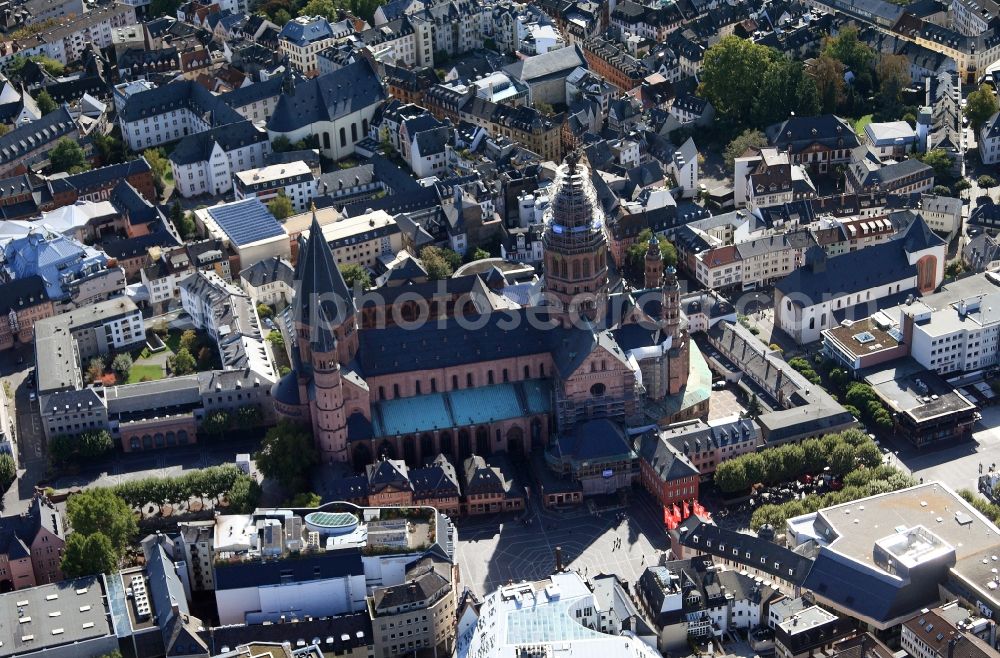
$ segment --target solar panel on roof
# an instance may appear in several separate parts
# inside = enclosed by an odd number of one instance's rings
[[[232,242],[238,245],[244,245],[254,242],[282,235],[283,231],[280,225],[263,204],[258,199],[254,198],[242,202],[234,203],[209,209],[208,213],[226,234]]]

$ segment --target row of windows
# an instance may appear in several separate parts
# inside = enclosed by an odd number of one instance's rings
[[[456,374],[451,376],[451,390],[461,390],[460,377]],[[466,377],[466,388],[472,388],[476,386],[475,379],[472,372],[467,372]],[[438,393],[438,385],[436,376],[429,379],[430,393]],[[487,373],[487,380],[486,385],[492,385],[496,384],[494,372],[491,368]],[[415,395],[423,395],[423,386],[421,380],[415,380]],[[507,368],[503,368],[501,372],[502,383],[510,382],[510,374]],[[545,364],[538,364],[538,378],[546,378]],[[397,383],[393,385],[393,399],[401,397],[400,385]],[[526,364],[523,369],[524,379],[531,379],[531,366]],[[385,386],[379,385],[379,401],[388,399],[385,392]],[[602,360],[602,371],[607,366]]]

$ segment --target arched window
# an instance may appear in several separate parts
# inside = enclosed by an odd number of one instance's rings
[[[602,383],[595,383],[590,390],[591,395],[595,397],[603,396],[606,391],[606,386]]]
[[[436,378],[431,378],[430,382],[431,386],[431,392],[436,394],[437,390]]]
[[[524,378],[526,379],[530,378],[530,366],[525,364],[524,369]]]
[[[492,370],[488,370],[488,384],[493,386],[494,382],[494,374]]]
[[[357,124],[352,122],[351,127],[352,142],[357,142],[358,138],[357,131]]]
[[[341,147],[345,147],[347,142],[346,137],[346,129],[342,126],[339,131],[340,145]]]
[[[415,390],[417,395],[419,395],[422,393],[420,380],[416,380],[415,385]]]
[[[505,384],[509,381],[508,371],[507,367],[502,370],[502,379]]]
[[[385,397],[385,391],[384,386],[380,385],[378,390],[379,392],[379,399],[384,401]]]
[[[324,149],[330,150],[331,144],[330,136],[329,132],[324,132],[323,137],[323,141]]]
[[[369,131],[369,123],[367,118],[364,118],[362,124],[363,128],[362,131],[364,135],[367,135]]]
[[[573,279],[579,279],[581,276],[581,269],[579,260],[574,260],[572,267],[572,275]]]
[[[590,275],[590,261],[586,259],[583,263],[583,276],[585,277],[589,277]]]
[[[458,389],[459,387],[458,379],[457,375],[452,375],[452,388],[454,389]]]
[[[395,398],[399,398],[400,396],[399,387],[398,382],[397,384],[393,384],[394,399]]]

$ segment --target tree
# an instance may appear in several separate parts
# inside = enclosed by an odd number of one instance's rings
[[[92,143],[100,159],[102,165],[106,165],[117,164],[125,161],[127,155],[125,146],[122,140],[111,135],[106,135],[102,133],[95,133],[92,139]]]
[[[815,59],[810,68],[810,73],[814,78],[817,89],[821,111],[825,114],[834,113],[842,106],[845,100],[844,85],[844,67],[841,62],[827,55],[823,55]]]
[[[739,135],[726,146],[724,153],[724,158],[727,170],[733,170],[735,159],[744,155],[749,151],[766,146],[768,143],[766,137],[760,130],[748,129]]]
[[[5,491],[16,479],[16,465],[12,456],[5,452],[0,454],[0,490]]]
[[[239,427],[243,429],[248,429],[256,426],[260,424],[263,418],[261,410],[258,405],[246,405],[238,409],[236,415],[236,421]]]
[[[202,422],[201,429],[210,435],[221,436],[230,426],[231,422],[231,418],[229,413],[223,410],[218,410],[208,415]]]
[[[197,235],[197,227],[190,213],[185,213],[179,201],[175,201],[171,206],[170,211],[170,218],[175,228],[183,239],[191,239]]]
[[[238,514],[249,514],[255,509],[261,492],[259,484],[249,476],[245,474],[240,474],[226,494],[228,505],[228,512]]]
[[[366,268],[358,263],[351,263],[338,266],[346,284],[352,289],[357,288],[364,290],[371,288],[372,284],[371,278]]]
[[[855,83],[860,89],[862,93],[867,93],[871,88],[871,73],[875,58],[875,54],[872,48],[858,39],[858,30],[853,24],[840,29],[838,35],[826,38],[821,54],[837,60],[855,75]]]
[[[128,353],[120,353],[113,359],[111,367],[119,381],[123,382],[127,380],[131,369],[133,365],[133,361],[131,357]]]
[[[882,454],[878,447],[871,440],[859,446],[855,449],[855,459],[859,465],[871,468],[878,466],[882,463]]]
[[[170,361],[172,373],[176,375],[185,375],[194,372],[196,363],[194,358],[191,354],[189,350],[185,348],[181,348],[172,358]]]
[[[171,171],[171,166],[165,152],[162,148],[152,148],[144,151],[143,156],[151,168],[155,186],[159,194],[163,194],[165,187],[165,181]]]
[[[977,178],[977,185],[982,188],[986,189],[987,191],[991,188],[997,186],[997,181],[992,176],[984,174]]]
[[[104,373],[105,365],[104,361],[102,357],[97,356],[90,359],[87,370],[86,375],[87,380],[92,383],[100,380]]]
[[[70,524],[75,533],[90,535],[100,532],[107,536],[115,550],[119,552],[123,551],[138,532],[138,527],[131,508],[108,488],[90,488],[72,496],[67,500],[66,513]]]
[[[879,61],[876,70],[879,87],[879,104],[883,117],[887,119],[896,119],[901,113],[902,106],[901,99],[901,94],[911,81],[909,61],[904,55],[883,55]]]
[[[197,363],[199,368],[204,369],[209,369],[212,365],[214,355],[214,351],[209,346],[203,346],[198,350]]]
[[[280,331],[276,330],[271,330],[267,336],[267,340],[271,343],[274,348],[279,349],[284,349],[285,343],[283,335]]]
[[[787,119],[790,112],[794,112],[799,116],[813,116],[819,113],[820,101],[815,81],[804,73],[803,63],[786,57],[780,57],[762,75],[751,112],[751,116],[755,125],[766,126]]]
[[[26,58],[19,56],[15,56],[7,65],[7,70],[9,74],[20,76],[24,66],[28,61],[32,61],[42,66],[48,74],[54,77],[58,77],[63,75],[65,71],[65,66],[57,60],[43,55],[37,55]],[[59,21],[51,20],[46,21],[33,21],[28,29],[35,30],[32,34],[43,31],[49,27],[54,26]],[[22,38],[16,35],[17,30],[8,35],[12,38]]]
[[[953,163],[950,155],[943,149],[932,149],[917,157],[920,161],[932,167],[936,178],[947,178],[950,174]]]
[[[713,475],[713,481],[720,490],[725,493],[730,493],[743,492],[749,489],[751,483],[748,480],[745,467],[743,462],[739,460],[731,459],[719,463]]]
[[[487,259],[492,257],[492,254],[488,251],[478,246],[474,251],[470,252],[467,258],[467,262],[473,262],[479,260]]]
[[[47,90],[43,89],[37,96],[35,100],[38,106],[40,113],[44,116],[54,111],[59,107]]]
[[[959,258],[948,263],[945,269],[945,273],[946,277],[953,278],[958,276],[964,272],[964,265]]]
[[[970,93],[967,98],[967,103],[964,113],[969,119],[972,128],[978,132],[981,126],[987,122],[987,120],[1000,110],[1000,105],[993,87],[988,84],[983,84],[976,90]]]
[[[752,418],[759,416],[762,411],[760,402],[756,395],[752,393],[748,402],[746,413],[747,417]]]
[[[179,345],[182,349],[186,349],[192,351],[195,349],[198,343],[198,333],[193,329],[187,329],[182,334],[179,341]]]
[[[299,13],[303,16],[321,16],[332,22],[338,21],[338,6],[331,0],[309,0],[302,8]]]
[[[292,146],[290,141],[285,135],[280,135],[271,142],[272,151],[277,152],[286,152],[291,150]]]
[[[274,314],[274,309],[270,305],[263,303],[259,303],[256,308],[258,315],[261,319],[271,318]]]
[[[959,178],[955,183],[953,187],[955,192],[960,195],[964,191],[971,187],[971,183],[965,178]]]
[[[151,0],[148,12],[148,17],[172,16],[176,16],[178,8],[179,8],[182,0]]]
[[[943,196],[949,196],[951,193],[951,189],[944,185],[935,185],[930,192],[933,194]]]
[[[315,508],[322,504],[322,498],[320,495],[313,492],[303,492],[296,495],[288,501],[287,506],[295,508]]]
[[[279,192],[278,195],[267,204],[270,213],[278,220],[282,220],[290,216],[294,213],[294,208],[291,202],[283,192]]]
[[[319,461],[311,435],[304,427],[281,420],[278,425],[268,430],[262,443],[261,449],[254,457],[258,469],[267,477],[274,479],[291,492],[301,491],[312,468]]]
[[[78,438],[76,450],[81,457],[90,458],[99,457],[111,451],[114,446],[114,442],[109,432],[105,430],[94,430],[82,433]]]
[[[119,554],[108,537],[101,532],[85,535],[75,531],[67,537],[61,563],[61,569],[65,578],[75,578],[92,575],[111,573],[117,569],[119,558]]]
[[[452,266],[445,257],[444,250],[438,247],[430,246],[426,246],[420,252],[420,259],[431,280],[438,280],[447,279],[453,274],[454,270]]]
[[[720,40],[705,52],[700,79],[699,94],[711,103],[720,119],[736,129],[747,125],[753,103],[749,101],[758,97],[761,76],[779,57],[776,50],[730,35]]]
[[[84,151],[80,144],[75,141],[68,138],[62,138],[50,152],[49,157],[52,172],[62,172],[75,173],[85,170],[89,167],[87,163]]]
[[[855,448],[847,443],[841,443],[834,448],[829,457],[829,464],[832,474],[837,476],[841,476],[849,472],[854,468],[855,462]]]

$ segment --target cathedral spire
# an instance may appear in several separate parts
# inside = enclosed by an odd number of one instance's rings
[[[331,250],[325,239],[313,205],[309,237],[303,246],[301,238],[296,274],[298,285],[294,302],[294,317],[299,328],[308,330],[306,336],[312,343],[320,342],[313,349],[326,352],[334,341],[333,329],[352,319],[356,313],[353,296],[341,273]]]

